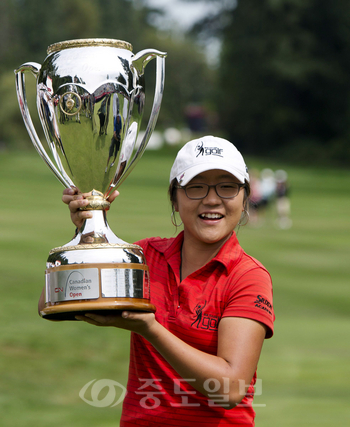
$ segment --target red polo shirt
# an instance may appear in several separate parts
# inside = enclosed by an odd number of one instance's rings
[[[274,316],[272,304],[272,285],[269,273],[259,262],[245,253],[240,246],[235,234],[225,243],[215,258],[203,267],[180,282],[181,249],[183,238],[183,232],[175,238],[168,239],[152,238],[143,240],[137,243],[143,248],[150,271],[151,293],[151,302],[157,307],[156,320],[178,337],[193,347],[210,354],[217,355],[218,324],[222,317],[244,317],[259,321],[268,327],[266,338],[272,337]],[[228,410],[219,405],[225,403],[225,396],[215,396],[209,399],[193,388],[194,379],[182,379],[149,342],[137,334],[132,334],[129,377],[121,422],[121,427],[142,426],[184,426],[193,427],[194,423],[203,426],[254,426],[255,411],[252,406],[256,373],[251,384],[246,386],[247,393],[239,406]],[[217,385],[214,380],[208,379],[206,386],[209,392],[215,392]]]

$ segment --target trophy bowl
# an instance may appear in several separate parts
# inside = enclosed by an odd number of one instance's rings
[[[148,48],[133,55],[131,43],[112,39],[80,39],[57,43],[48,47],[47,56],[42,65],[34,62],[25,63],[15,70],[17,95],[21,114],[34,147],[64,187],[77,187],[81,193],[91,193],[86,209],[92,211],[92,218],[88,219],[70,242],[50,251],[45,270],[45,307],[39,312],[42,317],[49,320],[75,320],[75,315],[87,312],[107,312],[117,310],[155,311],[155,307],[151,304],[148,267],[141,247],[127,243],[117,237],[109,227],[106,217],[110,204],[107,200],[109,194],[123,182],[143,154],[157,121],[164,88],[164,66],[166,53]],[[156,61],[156,76],[153,105],[143,139],[136,144],[145,105],[145,67],[154,57]],[[35,130],[27,104],[25,82],[25,73],[31,73],[36,79],[36,91],[37,107],[47,144],[45,149]]]

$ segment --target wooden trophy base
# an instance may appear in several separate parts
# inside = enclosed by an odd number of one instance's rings
[[[54,321],[71,320],[78,320],[74,317],[78,315],[83,315],[86,313],[94,313],[103,315],[112,314],[116,314],[124,310],[150,312],[155,312],[156,310],[155,306],[146,299],[136,298],[100,298],[93,301],[71,301],[56,303],[47,303],[47,306],[39,314],[45,319]]]
[[[44,319],[53,320],[76,320],[75,316],[90,312],[102,314],[113,313],[124,310],[151,312],[156,312],[155,306],[150,303],[150,288],[148,267],[145,262],[142,250],[139,246],[127,244],[107,244],[103,243],[60,247],[52,250],[49,256],[45,273],[46,277],[45,294],[44,298],[45,306],[40,310],[40,314]]]

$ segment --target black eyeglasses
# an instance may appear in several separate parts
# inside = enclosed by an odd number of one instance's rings
[[[184,186],[176,186],[176,188],[184,190],[187,197],[194,200],[204,199],[208,194],[211,187],[215,188],[216,194],[221,198],[227,199],[236,197],[238,195],[241,188],[245,187],[245,184],[229,182],[225,183],[219,183],[215,185],[201,184],[202,183],[195,184],[191,184]]]

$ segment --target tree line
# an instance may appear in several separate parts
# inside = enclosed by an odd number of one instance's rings
[[[31,145],[20,115],[16,96],[13,70],[23,63],[31,61],[42,63],[46,56],[47,47],[51,44],[62,41],[83,38],[109,38],[123,40],[132,44],[134,54],[147,47],[167,52],[165,79],[165,88],[161,110],[157,125],[159,130],[171,127],[188,127],[186,111],[190,104],[205,105],[211,97],[210,93],[214,71],[208,68],[204,54],[190,37],[174,37],[170,31],[161,34],[153,24],[162,14],[161,10],[147,7],[144,1],[118,0],[35,0],[3,0],[0,4],[0,95],[2,99],[0,106],[0,144],[16,148],[23,148]],[[155,60],[146,67],[146,118],[152,105],[155,70]],[[30,110],[37,129],[40,130],[40,124],[35,114],[35,81],[29,74],[26,81]]]
[[[287,158],[309,162],[330,162],[347,165],[350,159],[350,3],[346,0],[238,0],[236,7],[223,11],[197,24],[196,31],[205,35],[218,34],[222,39],[223,45],[218,80],[220,84],[220,100],[218,107],[222,126],[230,138],[247,151],[255,154]]]
[[[0,109],[0,140],[14,144],[24,137],[14,125],[21,120],[18,115],[13,83],[13,68],[27,61],[43,62],[48,44],[69,39],[93,37],[117,38],[133,43],[134,52],[149,47],[167,51],[165,92],[158,124],[159,128],[193,126],[197,132],[214,132],[230,139],[245,153],[311,162],[329,162],[347,165],[350,159],[350,145],[348,141],[350,134],[350,3],[345,0],[242,0],[233,3],[222,0],[206,0],[217,4],[217,12],[196,23],[189,33],[176,38],[171,31],[161,34],[153,24],[161,18],[161,10],[149,8],[143,0],[15,0],[2,0],[0,8],[0,94],[2,98]],[[209,68],[196,40],[207,41],[213,37],[220,39],[222,43],[220,61],[216,69]],[[200,116],[196,123],[190,114]]]

